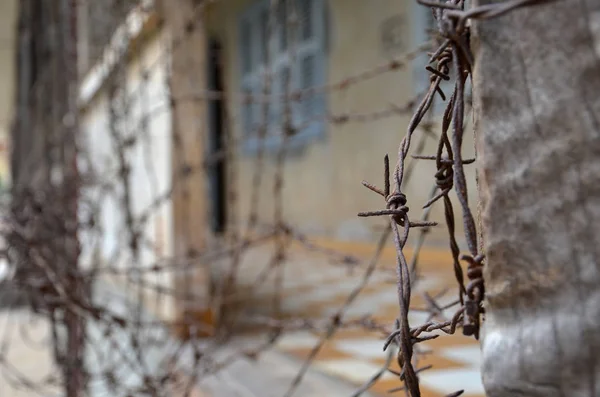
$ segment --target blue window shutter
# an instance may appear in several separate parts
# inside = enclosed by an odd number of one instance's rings
[[[318,65],[317,60],[318,54],[312,54],[308,53],[299,61],[300,71],[300,85],[302,89],[308,89],[316,85],[316,74]],[[301,114],[304,120],[309,120],[315,117],[318,110],[317,108],[318,104],[316,98],[316,94],[308,97],[302,104]]]
[[[252,26],[249,20],[243,19],[241,23],[240,34],[241,57],[242,71],[243,74],[250,73],[252,68],[252,51]]]
[[[294,66],[297,78],[297,88],[304,90],[325,85],[326,66],[325,39],[326,26],[325,21],[325,6],[323,0],[297,0],[297,10],[299,22],[297,62]],[[326,107],[325,92],[317,90],[302,98],[297,107],[298,126],[302,127],[298,131],[294,140],[298,142],[305,142],[315,138],[324,136],[326,124],[323,117],[327,114]]]
[[[263,105],[259,103],[245,106],[242,113],[242,125],[245,135],[245,152],[252,152],[262,145],[268,150],[277,148],[281,144],[282,138],[285,104],[280,98],[286,91],[286,81],[288,74],[292,90],[303,89],[324,85],[326,76],[325,35],[326,30],[324,0],[281,0],[275,14],[276,19],[272,39],[269,68],[272,76],[267,131],[267,137],[263,142],[259,142],[256,136],[257,127],[264,122]],[[265,58],[266,25],[270,14],[270,0],[261,0],[252,4],[240,17],[239,27],[241,51],[241,78],[242,90],[263,94],[264,83],[261,73]],[[315,137],[324,136],[325,126],[323,117],[326,113],[325,92],[313,92],[298,102],[290,103],[292,114],[292,121],[296,127],[296,134],[289,141],[290,146],[303,145]],[[298,18],[298,29],[294,37],[293,47],[295,58],[292,63],[290,58],[292,46],[286,22],[293,6]]]
[[[297,14],[299,22],[299,36],[301,41],[309,40],[314,37],[314,25],[313,21],[315,20],[314,15],[315,1],[311,0],[296,0],[296,6]]]

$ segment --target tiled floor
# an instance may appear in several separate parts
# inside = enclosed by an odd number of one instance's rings
[[[419,344],[432,352],[423,356],[418,366],[434,365],[431,369],[425,371],[420,374],[421,389],[424,397],[436,397],[464,389],[464,396],[484,396],[479,371],[480,358],[478,342],[461,334],[459,329],[456,336],[443,335],[436,339]],[[360,329],[340,331],[327,341],[315,360],[313,366],[329,374],[346,380],[358,386],[368,381],[385,363],[387,353],[383,352],[383,340],[382,335]],[[324,318],[336,312],[342,305],[348,294],[358,283],[363,275],[358,268],[354,276],[332,276],[336,272],[320,269],[320,279],[311,281],[308,285],[302,285],[301,277],[288,277],[297,288],[288,294],[285,305],[290,310],[298,310],[315,318]],[[394,273],[382,271],[375,276],[345,314],[346,320],[370,314],[382,322],[392,325],[398,309],[396,289],[389,276]],[[455,292],[454,276],[443,250],[424,252],[421,256],[423,278],[413,291],[413,307],[423,306],[422,293],[428,292],[433,295],[448,287]],[[304,331],[286,335],[279,343],[279,349],[301,360],[306,359],[315,345],[319,342],[321,336]],[[402,386],[401,382],[388,372],[370,390],[378,394],[387,395],[389,390]],[[425,322],[426,313],[412,312],[409,317],[412,326]],[[393,270],[393,260],[388,256],[384,261],[389,270]],[[448,293],[441,303],[452,301],[457,295]],[[303,267],[303,272],[310,272],[310,265]],[[397,368],[397,364],[392,364],[392,368]]]
[[[365,271],[364,265],[356,269],[350,274],[341,266],[324,266],[322,258],[314,258],[292,253],[290,263],[286,264],[283,306],[289,313],[320,319],[327,319],[341,307],[351,291],[361,282]],[[440,397],[460,389],[465,389],[465,396],[484,396],[479,373],[480,357],[478,343],[471,338],[464,337],[460,334],[451,336],[444,335],[420,345],[430,349],[432,353],[424,356],[419,366],[433,365],[432,369],[422,372],[420,378],[423,397]],[[382,351],[383,339],[381,335],[361,329],[341,330],[325,343],[313,363],[312,368],[346,381],[358,387],[366,382],[383,367],[387,354]],[[394,253],[388,250],[383,257],[380,271],[375,273],[362,292],[346,312],[344,319],[348,320],[368,314],[387,324],[393,324],[398,308],[396,290],[393,280]],[[454,288],[454,281],[448,251],[428,249],[421,254],[422,279],[413,290],[413,306],[418,307],[425,303],[421,293],[428,292],[433,296],[447,287]],[[26,373],[43,376],[54,367],[47,361],[48,351],[44,350],[32,352],[30,347],[11,340],[11,360]],[[304,360],[320,341],[320,336],[305,331],[286,334],[278,343],[279,350],[299,360]],[[16,327],[6,328],[8,324],[28,326],[32,339],[41,340],[48,335],[47,325],[41,322],[31,323],[29,317],[20,313],[5,312],[0,318],[0,339],[4,340],[8,331],[16,334]],[[402,383],[388,372],[369,391],[385,396],[389,390],[400,387]],[[280,376],[281,396],[299,369],[290,364],[286,377]],[[8,389],[9,385],[0,379],[0,396],[30,396]],[[412,312],[409,318],[412,325],[418,325],[426,319],[424,313]],[[260,368],[283,368],[279,361],[270,361]],[[105,302],[112,302],[118,294],[107,294],[98,297]],[[148,350],[149,354],[155,357],[161,352]],[[110,304],[115,311],[119,299]],[[453,296],[449,295],[441,302],[453,300]],[[366,248],[363,257],[368,257],[370,251]],[[244,367],[239,373],[247,373],[249,369]],[[345,246],[345,253],[353,252]],[[253,378],[260,378],[255,371]],[[117,339],[129,339],[116,335]],[[397,364],[392,364],[392,368],[397,369]],[[309,391],[303,396],[312,396]],[[150,359],[154,363],[160,360]]]
[[[425,344],[433,352],[422,359],[420,366],[433,365],[432,369],[420,373],[421,388],[424,397],[440,397],[461,389],[465,390],[464,396],[483,396],[484,394],[480,379],[479,366],[479,348],[477,344],[466,340],[461,336],[448,336]],[[349,334],[342,332],[325,345],[314,361],[314,367],[327,373],[349,381],[358,386],[367,382],[385,364],[386,358],[382,350],[383,340],[377,336],[366,332]],[[280,349],[303,361],[308,356],[313,346],[318,343],[319,337],[315,335],[311,338],[305,334],[291,335],[280,345]],[[390,390],[398,387],[402,384],[391,374],[387,372],[370,390],[384,395]],[[397,368],[397,364],[392,364],[391,368]]]
[[[94,321],[90,319],[88,323],[88,346],[86,358],[86,369],[90,371],[91,378],[87,395],[94,397],[117,395],[146,395],[140,391],[140,385],[145,383],[145,375],[155,379],[164,376],[164,368],[159,363],[169,361],[177,351],[178,363],[178,379],[174,378],[160,392],[171,397],[231,397],[235,396],[254,397],[279,397],[283,396],[299,370],[299,364],[288,356],[274,351],[263,352],[257,359],[239,358],[212,376],[204,376],[187,395],[190,374],[198,370],[194,363],[196,347],[205,348],[212,353],[209,362],[222,362],[223,358],[238,356],[241,349],[247,345],[245,339],[234,340],[232,345],[223,346],[208,339],[204,339],[182,346],[163,329],[156,332],[144,332],[145,336],[139,339],[141,355],[139,357],[132,343],[131,333],[137,333],[135,329],[114,327],[109,335],[104,332],[107,324],[103,321]],[[1,348],[0,373],[0,397],[23,397],[58,396],[63,394],[57,384],[48,385],[49,380],[61,377],[61,371],[54,362],[51,344],[51,327],[47,318],[35,315],[25,308],[10,310],[0,310],[0,344]],[[349,397],[354,389],[347,383],[311,368],[294,397]],[[95,303],[101,302],[115,312],[125,314],[130,306],[122,291],[114,290],[111,284],[97,283],[95,290]],[[106,374],[108,369],[117,371],[119,376],[119,390],[115,391],[108,386]],[[302,342],[302,334],[290,339],[293,346],[308,346],[313,340],[310,335]],[[142,321],[150,319],[151,313],[143,311]],[[116,359],[109,352],[116,353],[116,345],[121,353]],[[145,369],[141,370],[138,360],[143,360]]]

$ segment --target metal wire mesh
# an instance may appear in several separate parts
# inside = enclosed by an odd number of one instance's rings
[[[484,312],[483,255],[470,206],[464,167],[476,160],[463,158],[463,143],[470,112],[468,82],[473,61],[469,46],[469,20],[492,18],[518,7],[538,2],[525,0],[469,9],[464,1],[432,2],[421,0],[419,7],[430,7],[436,25],[430,41],[403,55],[349,76],[319,79],[320,70],[311,55],[309,38],[320,25],[311,23],[317,2],[271,1],[265,9],[259,49],[248,41],[246,58],[260,57],[260,67],[244,76],[240,89],[231,84],[231,70],[244,69],[245,59],[228,60],[219,44],[206,38],[207,27],[223,1],[181,1],[181,11],[167,2],[59,1],[51,2],[28,0],[20,5],[19,89],[13,145],[13,185],[10,215],[5,217],[6,256],[12,272],[10,282],[36,314],[50,325],[46,345],[61,372],[34,378],[13,368],[6,343],[0,349],[2,371],[14,385],[43,394],[56,389],[68,396],[97,395],[190,395],[199,380],[224,370],[235,361],[258,357],[289,332],[308,329],[320,336],[284,395],[294,394],[317,355],[339,330],[359,328],[378,332],[388,356],[385,366],[353,394],[365,394],[387,372],[398,379],[397,391],[420,397],[418,374],[429,367],[418,364],[425,351],[418,344],[461,329],[464,335],[477,337]],[[314,126],[370,125],[384,119],[410,117],[394,168],[385,155],[383,189],[363,181],[363,185],[383,198],[384,209],[357,214],[362,217],[387,216],[371,259],[360,258],[316,242],[288,215],[306,197],[290,197],[286,189],[299,183],[303,170],[293,166],[304,136],[310,136]],[[442,225],[430,220],[432,207],[441,205],[456,282],[456,298],[447,304],[438,302],[441,296],[426,295],[428,317],[423,325],[410,324],[411,290],[419,277],[418,259],[428,232]],[[405,101],[366,111],[334,111],[323,106],[323,95],[357,95],[353,88],[411,68],[413,60],[428,50],[429,89]],[[286,310],[293,288],[285,280],[292,268],[308,261],[307,273],[340,267],[359,274],[339,304],[322,317]],[[374,316],[348,314],[377,274],[389,274],[380,257],[391,239],[395,248],[398,313],[395,324],[382,323]],[[411,191],[406,187],[424,161],[435,162],[429,198],[418,221],[408,215]],[[231,340],[246,333],[259,336],[233,351]],[[409,261],[405,254],[412,228],[420,228]],[[435,99],[446,105],[440,122],[430,110]],[[462,213],[462,228],[457,222],[451,194],[456,194]],[[335,203],[345,192],[331,186],[329,200]],[[321,289],[332,289],[330,281],[312,277]],[[462,254],[458,233],[464,233],[467,254]],[[303,181],[307,195],[321,193]],[[156,46],[150,60],[144,55],[148,46]],[[152,39],[163,30],[170,32],[157,42]],[[364,141],[379,139],[375,132]],[[102,84],[88,76],[102,76]],[[391,369],[394,360],[401,371]],[[444,94],[442,84],[453,92]]]

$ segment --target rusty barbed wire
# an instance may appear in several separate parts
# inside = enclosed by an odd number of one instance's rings
[[[395,188],[391,190],[389,163],[388,156],[385,156],[385,189],[381,190],[367,183],[362,183],[368,188],[383,197],[386,203],[386,209],[358,214],[361,216],[374,216],[389,215],[397,254],[397,282],[399,305],[399,315],[396,321],[396,330],[391,333],[384,345],[384,350],[392,343],[399,345],[398,363],[402,370],[397,375],[406,385],[393,391],[405,390],[412,397],[421,396],[417,374],[426,368],[414,369],[413,350],[415,345],[438,335],[419,336],[436,329],[452,335],[460,326],[464,335],[479,338],[479,329],[484,309],[482,304],[485,292],[482,271],[485,255],[479,252],[475,222],[468,203],[467,186],[463,167],[475,160],[462,160],[462,148],[465,112],[465,82],[470,75],[473,58],[469,50],[469,27],[465,25],[469,19],[486,19],[496,17],[520,7],[540,4],[545,2],[521,0],[478,7],[464,10],[465,2],[461,0],[442,2],[416,0],[423,6],[431,7],[433,15],[438,25],[438,47],[430,56],[429,64],[436,62],[435,67],[428,65],[425,69],[431,73],[429,90],[420,103],[409,124],[407,133],[399,146],[397,163],[394,174]],[[417,159],[435,160],[437,170],[435,177],[438,193],[423,206],[429,209],[434,203],[443,198],[445,215],[453,261],[453,266],[459,290],[459,308],[451,319],[440,323],[429,321],[417,328],[410,328],[408,317],[411,294],[410,270],[403,252],[409,233],[410,228],[425,225],[410,222],[408,216],[407,198],[401,189],[404,175],[405,161],[408,157],[412,135],[430,107],[436,93],[445,102],[446,96],[439,85],[443,81],[454,81],[454,88],[443,115],[441,133],[436,156],[412,155]],[[449,194],[454,188],[462,208],[465,237],[470,254],[461,255],[456,239],[454,213]],[[432,315],[439,314],[441,309],[430,296],[426,298]],[[462,268],[458,256],[467,263],[467,275],[469,282],[465,288]],[[458,391],[448,396],[460,396],[464,391]],[[453,129],[450,138],[448,132],[450,125]],[[451,79],[450,70],[455,74]]]
[[[476,160],[461,158],[468,107],[465,84],[471,73],[472,56],[469,51],[469,19],[491,19],[517,8],[544,2],[521,0],[465,10],[464,1],[418,1],[431,9],[437,22],[434,47],[427,43],[385,62],[377,61],[345,77],[299,85],[300,62],[301,2],[270,0],[266,11],[264,67],[256,79],[261,89],[249,94],[232,84],[222,55],[214,67],[220,87],[207,87],[197,70],[203,61],[204,37],[219,1],[181,2],[186,11],[178,14],[162,2],[98,0],[87,24],[98,40],[89,44],[87,66],[78,65],[85,52],[79,46],[75,15],[86,2],[23,0],[19,35],[23,51],[35,59],[23,58],[20,89],[15,132],[15,178],[8,215],[1,217],[0,232],[9,247],[0,252],[14,274],[8,279],[25,298],[33,316],[49,326],[49,337],[39,345],[48,349],[53,363],[46,377],[19,371],[9,357],[11,341],[5,334],[0,347],[0,371],[12,385],[42,394],[55,389],[70,397],[103,394],[130,396],[190,395],[204,381],[244,360],[256,361],[294,331],[310,331],[316,338],[284,393],[286,397],[296,394],[328,343],[345,330],[359,329],[381,338],[383,364],[353,395],[369,394],[388,372],[403,384],[388,391],[420,396],[419,375],[431,367],[419,361],[428,352],[421,343],[458,330],[478,338],[483,314],[485,256],[479,251],[475,224],[469,206],[464,166]],[[358,213],[360,217],[390,217],[372,252],[359,255],[322,243],[297,224],[302,215],[293,214],[294,204],[330,188],[331,202],[340,205],[347,195],[331,177],[328,186],[307,183],[308,189],[297,189],[300,177],[293,144],[300,131],[318,123],[339,129],[341,140],[353,134],[341,129],[356,124],[373,125],[390,120],[400,126],[410,114],[407,132],[399,147],[396,167],[384,156],[384,188],[363,181],[363,185],[383,198],[384,209]],[[425,51],[429,51],[429,88],[420,96],[406,95],[366,109],[322,108],[298,120],[298,109],[323,94],[355,94],[360,86],[408,68]],[[458,294],[451,302],[440,303],[447,294],[418,291],[419,267],[427,235],[442,228],[431,209],[441,200]],[[390,325],[373,313],[357,315],[350,313],[379,277],[388,276],[384,255],[391,236],[394,245],[398,316]],[[352,284],[323,312],[288,309],[291,294],[306,295],[305,285],[330,293],[338,279]],[[436,163],[431,189],[419,220],[408,215],[415,170],[426,161]],[[78,104],[80,83],[93,81],[93,65],[106,58],[106,83],[83,104]],[[116,39],[124,17],[142,13],[140,38],[125,29],[121,44]],[[459,201],[468,253],[461,253],[454,208],[449,194],[454,190]],[[257,105],[260,120],[243,132],[244,108]],[[209,137],[209,120],[219,114],[222,141],[214,144]],[[281,39],[286,41],[287,76],[273,52]],[[430,110],[437,97],[448,103],[438,124]],[[404,252],[412,228],[420,228],[409,262]],[[155,38],[163,45],[146,61],[144,46]],[[257,139],[255,154],[244,157],[244,144],[249,137]],[[409,323],[409,313],[427,313],[426,322],[416,326]],[[220,231],[209,229],[220,210],[227,213]],[[298,264],[306,265],[307,283],[299,283]],[[207,205],[209,193],[218,197],[222,210]],[[220,171],[226,187],[210,185]],[[452,95],[447,97],[441,82],[454,84]],[[20,338],[33,347],[29,332],[21,332]],[[424,303],[413,308],[415,291]],[[289,189],[302,192],[303,197],[291,197]],[[428,155],[430,143],[436,143],[436,153]],[[243,346],[236,345],[237,337],[247,337]],[[20,312],[11,308],[9,315],[17,319]],[[283,9],[287,14],[284,22],[278,21]],[[113,41],[115,52],[104,49]],[[400,370],[390,368],[394,359]]]

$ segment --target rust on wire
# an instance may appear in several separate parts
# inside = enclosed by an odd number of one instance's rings
[[[45,395],[58,388],[68,397],[80,397],[99,384],[114,396],[147,395],[193,395],[198,382],[227,369],[243,358],[256,361],[290,332],[309,331],[318,337],[286,390],[285,397],[294,395],[329,341],[346,329],[358,329],[379,335],[387,362],[352,395],[364,395],[388,372],[396,377],[398,385],[389,392],[420,396],[419,375],[431,367],[419,361],[427,352],[424,342],[458,331],[478,339],[485,312],[484,253],[480,252],[463,169],[476,161],[462,158],[463,138],[469,107],[466,84],[472,69],[468,20],[497,18],[515,9],[548,2],[544,0],[515,0],[465,10],[465,1],[416,0],[421,6],[430,8],[437,25],[433,49],[429,42],[402,56],[328,83],[298,88],[292,78],[301,66],[296,51],[300,16],[296,1],[271,0],[264,33],[268,42],[283,30],[276,30],[276,20],[286,5],[289,14],[285,29],[290,74],[282,80],[268,45],[258,92],[238,92],[230,87],[199,87],[177,74],[198,75],[193,65],[196,54],[185,46],[198,44],[197,30],[215,1],[193,1],[159,56],[138,69],[138,82],[130,86],[127,64],[138,53],[141,43],[126,36],[132,48],[113,57],[108,80],[106,134],[107,154],[115,156],[113,165],[94,158],[90,144],[75,134],[80,127],[77,67],[73,0],[38,1],[40,9],[24,9],[19,41],[24,60],[35,57],[19,68],[33,73],[35,82],[23,73],[15,129],[24,157],[6,220],[3,216],[1,234],[8,243],[0,252],[15,270],[11,280],[37,316],[49,324],[50,335],[46,345],[60,370],[41,378],[20,372],[9,358],[10,340],[0,342],[0,371],[13,385]],[[411,116],[393,167],[387,154],[383,160],[383,187],[364,182],[363,186],[380,197],[381,207],[357,214],[361,217],[382,217],[386,222],[372,256],[364,258],[314,242],[290,218],[288,187],[296,183],[286,160],[292,156],[291,144],[299,130],[316,121],[335,126],[374,122],[384,119],[402,120],[403,116]],[[429,74],[428,90],[420,96],[366,111],[321,111],[296,124],[293,109],[324,93],[347,94],[361,83],[407,68],[421,53],[430,59],[423,72]],[[284,282],[296,252],[325,257],[322,269],[346,267],[357,279],[337,307],[329,306],[326,314],[284,312],[285,298],[295,291]],[[223,142],[208,153],[192,149],[186,122],[173,124],[173,175],[164,186],[158,186],[159,164],[153,153],[152,126],[160,116],[188,111],[196,117],[198,102],[222,107]],[[429,230],[445,227],[457,286],[450,303],[440,303],[445,294],[422,294],[424,307],[411,307],[420,253]],[[395,251],[395,283],[398,311],[394,324],[384,324],[374,315],[350,316],[377,273],[386,273],[381,258],[391,237]],[[223,194],[227,212],[225,232],[212,234],[201,245],[194,239],[214,211],[199,212],[192,183],[201,181],[221,166],[228,182]],[[128,12],[151,10],[135,1],[101,0],[107,9],[94,16],[98,23],[89,24],[97,36],[111,37]],[[241,162],[237,154],[243,138],[233,132],[239,106],[256,106],[259,120],[247,132],[258,141],[254,159]],[[411,204],[408,184],[422,161],[436,163],[427,202]],[[165,101],[151,107],[147,96],[154,71],[164,66]],[[167,255],[165,206],[177,202],[177,235],[172,238],[173,254]],[[175,301],[180,309],[176,318],[161,319],[148,313],[148,307],[168,306]],[[450,192],[457,194],[467,250],[458,245],[456,210]],[[112,235],[106,230],[105,202],[122,217]],[[253,344],[228,343],[254,327],[263,331]],[[446,101],[440,127],[433,122],[431,108],[436,100]],[[208,269],[221,271],[218,277],[211,274],[204,296],[197,274]],[[443,205],[445,226],[429,220],[431,208]],[[259,299],[265,285],[272,289],[272,296],[247,310],[248,299]],[[410,310],[428,313],[424,324],[410,324]],[[124,287],[96,297],[106,280]],[[405,248],[412,232],[417,233],[411,260],[406,259]],[[243,277],[248,261],[260,267],[256,277]],[[267,152],[268,139],[275,137],[278,143],[272,157]],[[45,135],[39,152],[30,151],[38,135]],[[148,360],[149,351],[163,350],[161,359]],[[156,24],[165,24],[170,10],[162,10]],[[148,179],[143,194],[133,184],[141,179]],[[90,251],[87,266],[83,266],[83,245]],[[318,288],[330,289],[329,280],[317,280]],[[134,386],[123,379],[125,373],[139,380]],[[95,357],[98,366],[92,369],[84,356]],[[435,141],[435,153],[424,153],[428,143]],[[215,311],[193,312],[200,305],[210,306]],[[21,330],[22,340],[33,345],[30,334]],[[178,279],[177,285],[164,284],[163,279]],[[253,254],[259,251],[268,253],[259,259]],[[143,172],[134,170],[138,158]],[[199,340],[209,334],[211,344]],[[136,206],[138,196],[148,200]],[[389,368],[394,360],[401,370]],[[34,40],[42,47],[27,47]],[[35,22],[40,13],[49,17]],[[446,396],[460,396],[463,390]]]
[[[430,54],[430,65],[425,66],[430,75],[430,86],[413,115],[406,134],[399,147],[397,164],[394,171],[395,185],[392,192],[388,179],[390,173],[388,156],[386,154],[384,170],[386,185],[384,191],[367,182],[362,182],[365,187],[383,197],[387,208],[382,210],[358,213],[359,216],[389,216],[397,255],[397,282],[399,305],[399,314],[393,331],[383,345],[385,351],[392,343],[399,345],[398,362],[402,370],[397,376],[405,385],[392,391],[404,391],[412,397],[421,396],[418,381],[418,373],[423,369],[415,370],[413,357],[414,345],[438,336],[420,335],[437,329],[452,335],[460,327],[464,335],[478,338],[482,319],[485,290],[482,270],[485,263],[485,255],[479,251],[474,219],[468,203],[464,165],[472,164],[476,159],[462,159],[462,146],[466,112],[465,101],[465,83],[471,72],[473,57],[469,50],[469,28],[465,23],[470,19],[487,19],[500,16],[519,7],[541,4],[544,0],[517,0],[483,6],[465,10],[463,1],[436,2],[427,0],[417,0],[421,5],[430,7],[438,26],[437,37],[441,42],[436,50]],[[450,306],[460,305],[451,320],[440,322],[429,321],[420,327],[409,328],[408,314],[412,289],[408,277],[409,271],[403,251],[410,228],[418,226],[430,226],[430,223],[411,223],[408,219],[407,196],[399,190],[403,184],[403,177],[412,137],[425,114],[431,108],[435,93],[444,101],[448,98],[439,84],[443,81],[451,81],[454,86],[443,116],[437,153],[433,156],[413,153],[412,159],[435,160],[437,169],[434,178],[438,192],[422,206],[426,210],[442,199],[453,262],[453,266],[458,286],[459,299]],[[455,214],[449,194],[453,189],[456,193],[463,215],[464,232],[469,253],[461,255],[455,232]],[[429,295],[425,297],[432,317],[440,316],[443,310]],[[468,285],[464,285],[464,272],[461,261],[467,262]],[[464,391],[458,391],[447,396],[460,396]]]

